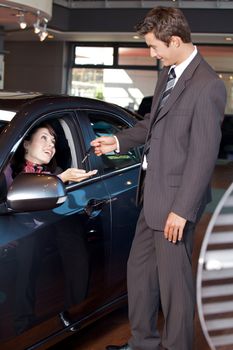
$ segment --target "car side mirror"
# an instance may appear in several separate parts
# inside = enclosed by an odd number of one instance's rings
[[[7,204],[8,208],[17,211],[30,211],[47,210],[55,208],[59,206],[64,203],[67,197],[65,187],[61,179],[54,175],[46,174],[26,173],[22,173],[17,176],[14,180],[9,189],[7,195]]]

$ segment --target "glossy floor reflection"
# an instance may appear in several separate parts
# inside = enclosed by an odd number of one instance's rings
[[[59,344],[49,349],[52,350],[104,350],[107,344],[125,344],[130,336],[130,330],[127,317],[127,307],[124,307],[116,311],[100,320],[63,341]],[[203,238],[211,216],[216,205],[226,188],[231,184],[233,177],[233,163],[225,164],[220,163],[217,165],[212,182],[215,191],[213,192],[214,198],[213,202],[207,207],[206,211],[196,229],[195,238],[195,242],[193,258],[193,262],[194,276],[196,273],[199,254]],[[194,350],[210,350],[210,349],[203,335],[197,313],[196,311],[195,324],[195,341]],[[163,321],[162,314],[159,319],[159,327],[162,328]],[[218,350],[224,350],[228,348],[222,348]]]

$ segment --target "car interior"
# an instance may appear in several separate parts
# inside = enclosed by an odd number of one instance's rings
[[[61,120],[54,120],[56,119],[49,121],[50,124],[55,131],[56,135],[57,135],[56,148],[55,159],[56,157],[57,166],[63,170],[61,171],[63,171],[73,166],[72,158],[70,149],[69,142],[71,143],[71,137],[68,142],[68,140],[64,131],[64,127],[62,126],[66,126],[65,122]],[[66,132],[67,132],[68,127],[67,125]]]
[[[120,169],[126,167],[137,164],[140,160],[139,153],[137,149],[133,149],[125,154],[118,154],[114,152],[109,153],[101,156],[104,164],[104,171],[107,172]],[[119,122],[112,120],[111,124],[108,120],[110,119],[106,120],[103,115],[89,115],[95,136],[97,137],[106,136],[112,136],[116,134],[126,126],[119,123]]]

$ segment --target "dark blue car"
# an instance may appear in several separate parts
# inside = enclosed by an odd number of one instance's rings
[[[113,135],[122,129],[133,125],[136,121],[132,114],[121,108],[101,101],[76,97],[1,92],[0,97],[0,257],[0,349],[34,349],[48,347],[122,304],[126,299],[126,265],[139,211],[135,204],[138,171],[140,162],[140,149],[133,149],[125,155],[108,154],[97,158],[92,151],[83,164],[82,160],[90,146],[90,141],[99,135]],[[69,183],[64,185],[56,175],[21,174],[15,178],[9,189],[7,185],[7,169],[17,149],[30,129],[43,121],[49,122],[55,130],[58,138],[56,146],[56,160],[59,167],[64,170],[70,167],[79,167],[87,170],[98,169],[97,175],[78,183]]]

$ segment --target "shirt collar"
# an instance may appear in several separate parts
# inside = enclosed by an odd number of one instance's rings
[[[196,55],[198,51],[196,46],[194,46],[194,50],[188,58],[184,61],[178,65],[173,65],[170,67],[168,75],[170,72],[171,68],[174,68],[176,76],[176,81],[177,81],[187,67],[194,58]]]

